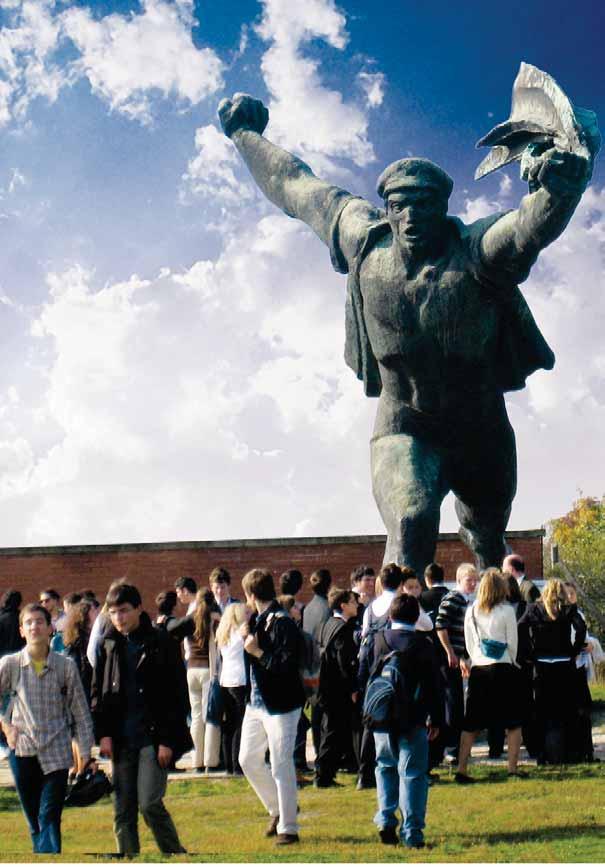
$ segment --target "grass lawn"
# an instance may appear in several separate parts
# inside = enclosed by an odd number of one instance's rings
[[[377,862],[381,861],[442,862],[602,862],[605,851],[605,769],[593,764],[565,769],[532,769],[530,780],[506,781],[504,768],[475,767],[473,772],[482,782],[466,789],[455,784],[448,771],[441,770],[443,782],[430,789],[426,849],[416,852],[380,845],[372,821],[375,805],[375,792],[355,790],[352,776],[340,775],[341,789],[321,790],[305,787],[300,794],[301,844],[284,849],[277,848],[263,833],[267,820],[258,801],[245,781],[231,779],[171,781],[166,801],[190,855],[174,857],[173,861],[226,862],[284,861],[301,862]],[[63,823],[63,855],[53,859],[68,862],[103,860],[114,850],[111,803],[106,799],[91,808],[66,810]],[[1,861],[32,861],[26,827],[15,793],[7,788],[0,790],[0,819]],[[141,821],[141,861],[163,861],[147,829]]]

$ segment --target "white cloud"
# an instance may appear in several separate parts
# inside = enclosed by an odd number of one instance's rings
[[[376,108],[382,105],[384,98],[385,85],[386,79],[384,74],[379,72],[375,73],[371,73],[366,71],[361,71],[358,75],[358,81],[365,95],[368,107],[372,108]]]
[[[60,39],[60,27],[53,15],[54,0],[25,0],[21,2],[5,4],[8,14],[8,25],[0,29],[0,74],[3,78],[0,82],[0,126],[5,125],[13,119],[22,120],[34,98],[41,97],[52,103],[56,100],[60,91],[69,81],[69,76],[52,60]]]
[[[270,137],[278,143],[300,155],[320,170],[333,172],[336,168],[334,158],[351,159],[357,166],[364,166],[376,159],[368,135],[368,119],[365,107],[344,100],[341,93],[324,85],[321,78],[319,63],[304,54],[304,47],[313,40],[324,40],[332,49],[343,50],[348,40],[345,18],[332,0],[310,0],[304,3],[293,3],[289,0],[263,0],[263,17],[256,31],[270,44],[261,61],[261,70],[270,94]],[[375,82],[373,99],[377,99],[380,86]]]
[[[31,416],[19,419],[13,406],[12,435],[6,439],[4,467],[11,468],[1,488],[4,544],[19,544],[293,535],[304,513],[310,532],[321,533],[326,521],[335,533],[379,528],[367,479],[367,444],[373,406],[342,359],[344,281],[332,272],[328,254],[309,230],[287,217],[274,216],[238,230],[214,260],[201,261],[178,273],[165,269],[153,280],[132,279],[95,289],[93,275],[78,267],[48,276],[49,298],[33,324],[34,345],[51,360],[38,423],[57,432],[50,443],[35,443]],[[338,490],[352,476],[357,500],[344,511]],[[27,503],[27,519],[11,506]],[[317,470],[328,493],[318,494]],[[346,467],[342,465],[343,442],[347,453]],[[241,491],[255,492],[244,499]]]
[[[237,173],[242,170],[242,162],[230,140],[212,124],[196,129],[195,139],[196,155],[189,162],[187,170],[182,179],[186,190],[198,196],[208,196],[215,202],[226,204],[236,204],[254,198],[255,193],[250,183],[244,182],[237,177]]]
[[[217,91],[222,85],[222,62],[216,53],[210,48],[196,49],[191,38],[191,28],[193,24],[192,3],[184,0],[175,4],[162,0],[142,0],[142,13],[125,15],[113,14],[97,20],[89,10],[72,8],[62,14],[61,19],[66,34],[82,54],[74,67],[89,80],[93,91],[107,101],[112,108],[142,122],[151,121],[151,100],[154,93],[175,97],[179,100],[194,105]]]

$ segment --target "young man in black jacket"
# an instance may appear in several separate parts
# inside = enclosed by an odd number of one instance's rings
[[[276,836],[276,843],[282,846],[298,842],[296,775],[293,754],[299,717],[305,697],[301,673],[302,659],[302,637],[295,623],[277,603],[272,574],[260,569],[254,569],[245,575],[242,582],[247,604],[253,612],[250,622],[242,626],[248,679],[248,699],[242,727],[239,760],[243,772],[271,817],[266,836]],[[265,754],[268,747],[270,758],[270,769],[265,762]]]
[[[389,609],[391,626],[377,635],[375,668],[387,654],[394,650],[403,652],[404,673],[410,681],[407,685],[410,695],[415,695],[405,727],[374,733],[376,753],[376,772],[378,807],[374,820],[382,843],[396,845],[399,841],[409,848],[424,848],[424,829],[428,790],[428,742],[437,736],[444,720],[444,703],[436,652],[426,633],[416,633],[415,624],[419,615],[419,603],[415,597],[403,594],[394,598]],[[401,826],[397,835],[397,808],[402,814]]]
[[[119,584],[111,588],[106,599],[111,625],[105,632],[97,653],[93,676],[91,704],[96,737],[102,755],[111,758],[114,789],[114,829],[119,853],[125,855],[139,854],[138,809],[151,830],[161,851],[167,854],[184,853],[174,823],[163,803],[166,787],[168,766],[192,746],[183,711],[183,696],[179,694],[179,679],[174,676],[172,639],[162,631],[154,629],[146,613],[142,611],[139,591],[133,585]]]
[[[328,602],[333,615],[322,626],[319,637],[321,655],[318,700],[323,711],[320,746],[315,765],[315,786],[321,788],[332,786],[345,748],[350,740],[353,723],[353,707],[359,696],[357,677],[357,647],[354,636],[355,621],[358,605],[356,597],[352,590],[333,588],[328,595]]]

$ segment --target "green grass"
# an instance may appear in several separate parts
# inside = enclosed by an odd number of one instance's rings
[[[380,845],[372,821],[376,804],[375,791],[355,791],[353,776],[339,775],[342,789],[318,790],[306,786],[300,793],[301,844],[281,850],[263,835],[267,819],[258,800],[244,780],[201,779],[171,782],[166,800],[189,856],[177,856],[171,860],[203,862],[320,862],[602,862],[605,849],[605,771],[598,765],[561,768],[531,769],[531,779],[506,781],[504,768],[474,767],[473,772],[481,782],[473,787],[457,787],[448,771],[441,770],[442,782],[430,790],[426,835],[428,847],[418,852]],[[111,803],[107,799],[91,808],[65,810],[63,824],[63,855],[52,860],[78,862],[101,860],[114,850]],[[14,792],[0,789],[0,860],[13,862],[32,861],[26,827]],[[141,862],[162,861],[149,832],[141,820]]]

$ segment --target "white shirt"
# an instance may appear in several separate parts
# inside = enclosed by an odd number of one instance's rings
[[[420,606],[420,611],[418,619],[415,625],[418,631],[429,632],[433,630],[433,623],[429,615]]]
[[[489,665],[501,663],[515,664],[518,644],[518,628],[514,608],[507,602],[498,603],[488,614],[479,610],[476,602],[468,606],[465,615],[464,629],[466,646],[472,665]],[[497,660],[486,656],[482,653],[480,640],[486,638],[496,640],[507,644],[507,648],[501,658]],[[477,629],[473,622],[472,613],[474,613]]]
[[[367,607],[364,613],[362,629],[362,637],[367,634],[369,627],[369,613],[371,609],[375,618],[382,617],[388,610],[392,601],[396,594],[396,591],[388,589],[384,589],[382,593]]]
[[[232,631],[228,644],[221,647],[220,649],[222,660],[222,665],[220,679],[220,685],[226,687],[246,686],[246,675],[244,657],[244,642],[238,630],[236,629]]]

